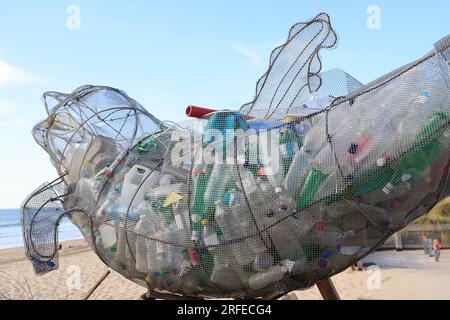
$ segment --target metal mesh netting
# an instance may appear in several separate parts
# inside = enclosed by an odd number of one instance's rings
[[[319,280],[340,272],[373,250],[392,234],[432,208],[442,195],[448,177],[450,138],[450,104],[449,39],[439,42],[434,50],[421,59],[364,86],[343,71],[320,72],[319,50],[336,45],[336,36],[330,25],[328,15],[322,14],[308,22],[299,24],[292,28],[287,42],[272,53],[268,72],[258,81],[256,98],[239,111],[222,111],[185,123],[164,125],[121,91],[105,87],[82,87],[71,95],[45,94],[49,118],[34,129],[36,139],[50,155],[66,186],[67,194],[60,198],[64,211],[81,230],[101,258],[110,266],[125,276],[154,290],[197,296],[259,297],[275,291],[281,293],[310,286]],[[52,254],[56,239],[49,237],[50,228],[56,229],[55,219],[48,219],[45,227],[33,228],[35,208],[55,196],[44,188],[31,197],[22,208],[25,242],[33,259]],[[29,250],[38,244],[44,249]],[[35,268],[39,272],[49,269]]]

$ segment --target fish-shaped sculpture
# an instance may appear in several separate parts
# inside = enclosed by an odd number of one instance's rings
[[[275,291],[279,293],[306,288],[345,269],[375,249],[394,233],[431,209],[442,197],[447,182],[450,156],[450,37],[438,42],[433,50],[420,59],[364,86],[343,71],[321,72],[320,50],[335,47],[337,38],[326,13],[293,26],[285,43],[273,51],[268,70],[257,83],[255,99],[237,111],[229,110],[216,111],[190,107],[188,112],[199,117],[180,123],[159,120],[119,89],[97,86],[84,86],[69,94],[50,92],[43,94],[48,117],[33,129],[34,138],[48,154],[59,175],[58,179],[42,185],[25,200],[22,206],[23,231],[27,254],[38,274],[58,268],[57,227],[61,217],[67,216],[81,231],[95,252],[106,264],[126,277],[155,291],[202,297],[260,297]]]

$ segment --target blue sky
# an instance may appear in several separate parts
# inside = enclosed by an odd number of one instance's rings
[[[264,72],[272,49],[284,41],[292,24],[308,19],[323,11],[329,13],[340,38],[338,49],[323,53],[324,70],[340,67],[365,83],[393,69],[416,59],[432,49],[432,45],[450,32],[450,4],[449,0],[415,1],[356,0],[352,1],[320,0],[274,1],[83,1],[22,1],[0,1],[0,208],[18,208],[23,198],[42,182],[53,178],[56,174],[46,155],[34,142],[30,134],[31,127],[45,115],[40,99],[43,92],[51,90],[69,92],[84,84],[101,84],[121,88],[160,119],[183,120],[185,105],[194,104],[221,108],[237,108],[252,98],[256,81]],[[367,8],[375,4],[381,11],[381,29],[367,28]],[[80,29],[71,30],[67,26],[67,9],[71,4],[80,7]]]

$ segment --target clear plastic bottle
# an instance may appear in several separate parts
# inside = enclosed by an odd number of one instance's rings
[[[258,229],[250,211],[247,205],[243,194],[239,192],[235,191],[229,193],[229,203],[231,211],[235,218],[238,223],[238,227],[240,230],[242,235],[246,237],[245,241],[255,254],[261,254],[267,251],[266,245],[259,234]],[[257,188],[253,186],[256,189]]]
[[[166,243],[167,255],[168,262],[170,270],[176,270],[182,265],[185,258],[183,252],[184,247],[188,241],[188,234],[185,229],[179,229],[174,225],[164,233],[164,239]]]
[[[279,134],[273,130],[268,130],[267,134],[263,134],[259,135],[259,154],[263,172],[272,186],[277,187],[283,185],[284,177],[285,173],[283,171],[282,158],[278,141],[274,141],[278,138]]]
[[[176,180],[174,176],[169,174],[164,174],[160,176],[159,181],[159,186],[167,186],[176,183]]]
[[[253,265],[254,270],[261,272],[266,270],[270,268],[273,264],[273,257],[267,252],[262,253],[257,255],[256,256],[254,260]]]
[[[266,217],[264,229],[267,229],[266,233],[270,234],[270,239],[273,244],[276,251],[278,255],[281,259],[285,259],[296,260],[303,256],[303,251],[301,247],[300,237],[292,231],[289,223],[294,219],[291,217],[285,219],[278,216],[274,216],[272,217]]]
[[[189,211],[189,206],[186,197],[184,197],[184,198],[173,204],[172,203],[172,208],[175,220],[175,223],[178,229],[183,229],[187,231],[185,232],[190,232],[190,223],[189,218],[190,220]]]
[[[296,153],[293,159],[290,167],[288,171],[284,180],[284,187],[285,191],[291,196],[295,196],[300,186],[302,186],[306,176],[306,173],[310,166],[310,164],[313,159],[310,153],[306,152],[301,148],[300,151]]]
[[[135,267],[139,272],[146,273],[148,272],[147,251],[146,244],[146,240],[144,236],[147,233],[151,233],[149,226],[151,225],[145,221],[147,215],[141,214],[140,218],[135,227],[136,241],[135,257],[136,263]]]
[[[214,165],[209,178],[208,184],[205,191],[204,196],[204,201],[208,207],[213,207],[218,200],[222,199],[223,195],[225,192],[227,187],[232,180],[231,173],[229,169],[231,165],[220,163],[213,164]]]
[[[231,212],[230,208],[217,202],[215,213],[215,219],[219,226],[221,230],[226,241],[229,241],[241,238],[243,235],[239,233],[236,227],[239,224],[235,217]],[[230,250],[234,256],[238,264],[242,266],[249,265],[255,259],[255,255],[245,241],[237,241],[234,243],[230,244]]]
[[[147,254],[146,258],[147,268],[149,273],[158,272],[160,269],[157,258],[156,245],[157,241],[152,239],[144,239],[144,245]],[[144,250],[143,247],[142,250]]]
[[[265,184],[263,192],[260,187],[261,183],[259,179],[255,179],[250,171],[246,170],[239,169],[239,174],[235,177],[237,180],[237,186],[242,188],[244,192],[240,195],[245,195],[245,197],[236,200],[243,201],[243,204],[245,207],[248,199],[248,204],[255,219],[256,223],[260,223],[261,219],[271,214],[271,208],[269,202],[274,200],[273,195],[273,188],[269,184]]]
[[[262,289],[269,286],[274,284],[279,281],[283,279],[283,278],[289,271],[288,267],[279,265],[275,265],[270,268],[266,271],[253,274],[248,280],[248,284],[252,290],[257,290]]]
[[[280,139],[279,144],[282,163],[282,168],[283,174],[287,173],[292,163],[293,159],[295,155],[299,150],[301,146],[300,140],[294,130],[294,126],[293,124],[286,127],[280,128]]]
[[[213,264],[211,272],[210,281],[221,288],[226,289],[239,290],[242,286],[238,275],[231,267],[231,254],[226,246],[217,247],[221,242],[214,228],[207,219],[203,219],[202,222],[203,228],[202,235],[204,243],[208,251],[213,257]]]
[[[277,195],[277,199],[274,205],[275,218],[280,219],[284,219],[283,227],[285,226],[300,240],[304,240],[304,236],[313,228],[314,224],[314,219],[307,210],[296,212],[296,200],[281,188],[277,188],[276,191]]]

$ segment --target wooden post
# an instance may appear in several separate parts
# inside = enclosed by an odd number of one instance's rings
[[[85,296],[84,300],[88,300],[89,298],[93,293],[106,278],[106,277],[112,272],[108,269],[102,276],[95,284],[90,290],[86,296]]]
[[[340,300],[339,294],[338,293],[335,287],[330,278],[326,278],[317,282],[316,285],[318,289],[324,300]]]

